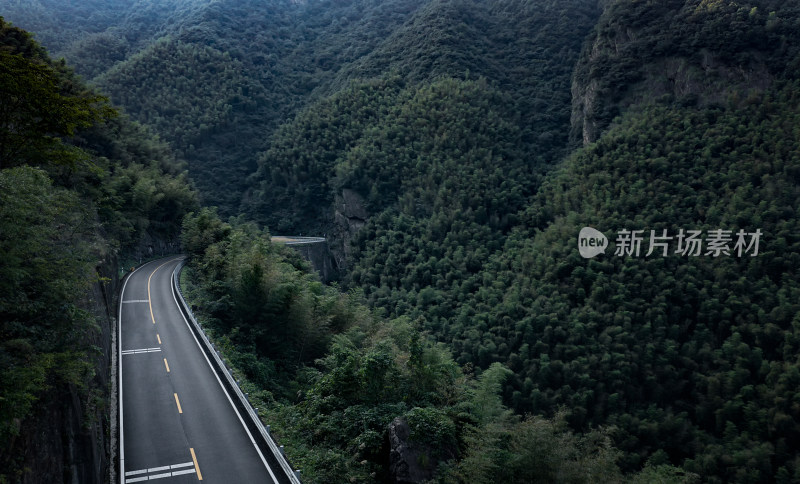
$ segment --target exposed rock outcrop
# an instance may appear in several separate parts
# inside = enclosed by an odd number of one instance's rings
[[[157,257],[167,256],[167,255],[180,253],[181,249],[180,241],[177,237],[173,238],[166,238],[152,235],[146,232],[141,238],[137,245],[128,253],[125,262],[132,261],[138,265],[147,260]]]
[[[588,38],[574,72],[572,86],[571,141],[576,144],[586,144],[596,141],[617,116],[632,106],[657,102],[662,99],[685,105],[723,105],[737,98],[744,100],[750,91],[762,91],[769,87],[783,63],[774,59],[782,51],[770,47],[772,37],[779,38],[777,30],[755,28],[764,21],[761,11],[742,12],[733,3],[714,7],[694,7],[692,2],[665,2],[657,6],[608,0],[604,5],[604,12],[594,32]],[[675,19],[669,26],[662,23],[665,15]],[[733,27],[737,25],[752,24],[751,28]],[[724,35],[719,35],[719,29],[727,29]],[[670,29],[683,29],[679,32],[669,32]]]
[[[458,452],[454,446],[437,441],[435,449],[428,443],[415,441],[412,436],[411,428],[406,420],[401,417],[396,417],[389,426],[389,445],[390,449],[389,462],[389,468],[390,482],[394,484],[419,484],[433,478],[440,462],[454,458]]]
[[[409,442],[410,434],[410,427],[404,419],[398,417],[393,420],[389,428],[390,452],[390,475],[392,484],[416,484],[432,478],[435,467],[420,465],[424,461],[430,462],[426,450]]]
[[[299,252],[305,259],[309,261],[314,269],[318,272],[321,281],[326,283],[338,279],[338,272],[334,264],[334,260],[327,241],[323,240],[318,242],[294,245],[290,246]]]
[[[340,271],[346,269],[348,260],[351,253],[351,241],[356,234],[367,222],[369,215],[366,209],[366,204],[363,197],[353,190],[345,188],[334,202],[334,227],[330,247],[337,267]]]

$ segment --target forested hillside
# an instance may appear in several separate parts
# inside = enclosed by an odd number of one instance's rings
[[[796,142],[797,91],[796,8],[785,2],[610,2],[583,54],[572,92],[595,93],[592,104],[624,115],[594,127],[597,142],[570,156],[557,171],[550,173],[499,252],[475,259],[452,243],[452,233],[411,229],[405,213],[387,226],[383,216],[372,218],[358,236],[349,283],[364,288],[372,304],[392,314],[425,319],[424,328],[451,344],[457,362],[484,368],[500,360],[516,373],[503,390],[505,397],[519,412],[548,413],[565,404],[573,429],[613,424],[625,469],[635,469],[644,462],[674,462],[712,482],[789,482],[797,479],[792,383],[797,352],[793,345],[797,316],[798,190]],[[609,232],[626,229],[677,235],[680,229],[707,231],[717,229],[765,233],[758,257],[644,257],[615,257],[612,250],[592,261],[582,259],[576,250],[576,236],[583,225]],[[685,14],[679,36],[657,28]],[[720,16],[737,21],[726,24],[724,38],[715,38]],[[691,66],[705,60],[706,74]],[[577,111],[588,99],[575,96]],[[624,84],[615,75],[631,75]]]
[[[589,2],[457,2],[431,2],[397,31],[392,39],[358,63],[359,73],[381,77],[368,81],[354,81],[333,95],[307,107],[275,133],[267,150],[259,157],[259,170],[253,178],[257,186],[242,205],[247,214],[277,231],[313,231],[334,234],[334,249],[343,268],[359,263],[348,255],[359,227],[369,218],[378,230],[387,230],[398,222],[415,242],[392,251],[396,256],[382,263],[406,266],[410,257],[423,262],[457,252],[469,259],[472,272],[488,254],[501,248],[504,235],[516,222],[515,217],[537,186],[543,173],[566,153],[570,106],[568,93],[572,68],[596,13]]]
[[[49,0],[24,5],[6,0],[6,6],[79,67],[79,72],[161,136],[187,165],[205,203],[219,207],[195,212],[184,221],[183,245],[191,260],[187,283],[207,325],[247,384],[310,482],[385,482],[399,477],[394,444],[412,442],[411,458],[435,482],[584,482],[636,480],[767,483],[800,481],[799,359],[800,175],[800,6],[787,0],[423,0],[281,1],[277,0],[157,1],[100,4],[86,21],[77,7]],[[192,205],[171,163],[133,163],[121,168],[110,173],[128,173],[131,183],[115,182],[116,200],[133,200],[168,229],[172,221],[151,195],[162,191],[181,208]],[[320,285],[297,255],[269,243],[269,233],[327,234],[342,275],[339,288]],[[104,153],[112,141],[101,136],[65,146],[48,137],[33,151],[83,163],[74,145]],[[588,260],[578,252],[578,233],[589,225],[609,236],[606,252]],[[142,141],[146,131],[118,117],[104,123]],[[619,235],[641,230],[641,251],[624,253]],[[687,235],[696,231],[702,246],[695,256],[687,250]],[[132,173],[163,183],[147,192]],[[123,240],[138,224],[109,226]],[[132,142],[113,149],[137,152]],[[147,153],[169,154],[162,144]],[[65,183],[49,169],[55,187]],[[67,126],[94,122],[80,117]],[[177,177],[158,179],[158,169]]]
[[[43,42],[77,66],[78,71],[138,120],[154,127],[189,164],[190,172],[203,200],[229,215],[238,213],[243,193],[250,188],[245,179],[255,171],[259,153],[268,150],[276,129],[303,107],[348,87],[352,81],[379,78],[393,71],[415,84],[442,76],[475,79],[482,76],[507,95],[518,115],[524,143],[537,142],[548,152],[539,157],[551,160],[548,150],[563,148],[569,113],[569,79],[578,50],[597,13],[593,1],[545,2],[510,0],[492,2],[399,0],[319,1],[303,3],[275,0],[230,0],[208,3],[187,0],[183,2],[138,1],[131,4],[102,4],[83,20],[84,10],[49,0],[39,0],[32,6],[9,4],[7,17],[39,33]],[[266,216],[246,202],[242,208],[258,218]],[[64,12],[49,19],[36,12]],[[257,183],[255,199],[257,204],[264,198]],[[68,29],[67,22],[81,26]]]
[[[172,153],[146,130],[118,114],[103,97],[86,88],[62,63],[53,63],[28,34],[0,19],[0,254],[0,403],[0,482],[61,482],[68,469],[85,482],[98,482],[105,477],[109,411],[107,351],[110,344],[109,320],[103,312],[110,309],[118,261],[133,254],[143,239],[176,239],[182,214],[196,207],[196,199]],[[47,421],[55,416],[68,416],[69,420]],[[78,453],[96,451],[95,459]]]
[[[78,2],[60,2],[53,0],[1,0],[0,6],[6,19],[34,34],[37,41],[44,45],[54,58],[66,57],[79,74],[88,80],[104,72],[172,30],[176,26],[205,7],[209,3],[201,0],[85,0]]]
[[[502,384],[512,373],[497,362],[476,376],[471,365],[458,366],[446,345],[433,342],[420,331],[420,322],[404,317],[389,320],[378,317],[353,293],[346,294],[321,284],[294,250],[271,242],[269,235],[252,224],[222,222],[213,210],[205,209],[184,219],[183,246],[192,263],[182,282],[192,303],[200,306],[200,320],[225,356],[249,398],[286,448],[294,466],[303,470],[303,482],[453,482],[485,483],[574,482],[603,482],[670,483],[693,482],[695,476],[662,462],[625,477],[616,462],[622,453],[612,445],[608,430],[593,430],[577,435],[569,430],[563,411],[551,418],[515,416],[501,401]]]
[[[712,482],[764,482],[796,479],[794,421],[790,379],[796,359],[792,324],[797,319],[797,188],[794,122],[796,115],[796,10],[787,3],[671,2],[612,2],[588,41],[573,83],[575,113],[591,102],[595,110],[575,119],[575,130],[604,113],[584,141],[599,140],[571,157],[536,191],[538,171],[532,153],[547,154],[533,143],[526,146],[495,85],[463,80],[437,81],[425,87],[398,79],[357,85],[304,112],[280,132],[260,162],[269,224],[278,227],[310,220],[325,228],[320,206],[343,204],[342,189],[358,192],[369,218],[354,238],[347,279],[349,286],[364,288],[371,305],[392,315],[422,319],[424,328],[451,345],[457,362],[483,368],[501,361],[515,372],[504,388],[505,399],[519,411],[549,414],[563,404],[574,429],[614,424],[623,467],[631,471],[646,462],[678,464]],[[764,232],[758,257],[711,257],[617,258],[581,259],[575,249],[577,233],[585,224],[608,230],[666,231],[727,229]],[[676,33],[657,28],[673,17],[685,17]],[[495,185],[488,166],[503,174]],[[527,155],[518,172],[512,160]],[[515,207],[530,200],[533,204],[519,213]],[[291,201],[301,206],[280,212]],[[727,19],[720,39],[721,17]]]
[[[246,178],[255,170],[258,153],[264,150],[274,130],[318,91],[324,92],[338,70],[370,52],[424,3],[418,0],[296,3],[289,0],[226,0],[217,2],[140,0],[135,2],[113,2],[98,7],[95,14],[83,19],[84,10],[52,0],[37,0],[35,8],[20,4],[8,4],[8,18],[41,33],[44,42],[77,66],[78,72],[106,93],[137,120],[155,127],[179,154],[189,161],[190,172],[202,199],[230,215],[238,213],[242,193],[247,189]],[[35,13],[40,11],[65,13],[49,20]],[[66,28],[67,18],[82,28]],[[88,35],[76,35],[75,30],[85,30]]]

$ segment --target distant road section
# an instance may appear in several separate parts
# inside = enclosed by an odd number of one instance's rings
[[[313,237],[291,236],[272,236],[271,240],[275,243],[281,243],[287,245],[298,245],[319,243],[326,242],[326,238],[322,237]]]
[[[171,285],[172,273],[182,258],[175,257],[145,264],[128,277],[122,289],[119,319],[120,438],[121,484],[158,480],[165,484],[198,482],[219,483],[276,483],[276,478],[214,371],[178,307]]]

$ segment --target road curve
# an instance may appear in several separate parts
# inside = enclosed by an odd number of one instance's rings
[[[171,287],[171,276],[181,258],[175,257],[152,262],[139,267],[126,281],[120,294],[119,347],[121,484],[156,480],[165,484],[187,483],[199,481],[222,484],[276,483],[275,475],[258,449],[181,313]]]

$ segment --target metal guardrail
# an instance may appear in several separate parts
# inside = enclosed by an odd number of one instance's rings
[[[292,236],[272,236],[272,242],[278,243],[289,246],[294,245],[301,245],[321,243],[327,242],[327,239],[324,237],[314,237]]]
[[[242,412],[247,416],[245,420],[259,447],[271,464],[277,463],[282,472],[279,481],[294,484],[302,484],[299,478],[300,470],[293,470],[283,450],[283,446],[279,446],[270,433],[269,428],[264,426],[256,412],[232,375],[230,370],[221,358],[214,345],[208,339],[204,331],[200,326],[184,298],[179,283],[179,276],[186,262],[182,260],[173,272],[172,282],[181,310],[189,322],[192,330],[200,342],[203,350],[213,363],[214,370],[233,397],[234,402],[240,412]],[[280,479],[283,475],[286,479]]]

